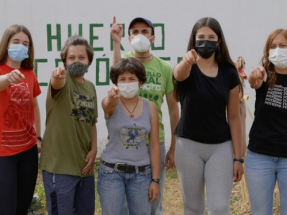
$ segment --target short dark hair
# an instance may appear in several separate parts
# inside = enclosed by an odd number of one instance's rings
[[[87,40],[80,36],[75,34],[76,35],[74,35],[67,39],[64,46],[61,51],[60,56],[65,67],[66,67],[66,59],[68,50],[70,46],[84,45],[86,48],[87,53],[89,62],[89,66],[92,63],[94,55],[94,51],[92,47],[89,44]]]
[[[117,85],[119,75],[122,74],[127,71],[131,73],[136,75],[140,82],[143,84],[145,83],[147,79],[146,76],[146,72],[144,67],[142,63],[138,60],[135,58],[132,57],[128,58],[124,58],[120,59],[117,63],[112,66],[110,70],[110,78],[113,84]]]

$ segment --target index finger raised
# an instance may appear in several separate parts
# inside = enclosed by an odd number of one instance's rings
[[[113,16],[113,25],[116,24],[116,16]]]

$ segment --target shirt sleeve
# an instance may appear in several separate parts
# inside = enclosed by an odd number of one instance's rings
[[[236,87],[236,86],[240,84],[240,81],[238,73],[235,68],[230,68],[229,70],[230,76],[230,80],[229,84],[230,83],[229,87],[230,89],[228,90],[231,90]]]
[[[164,71],[166,74],[166,85],[165,94],[168,94],[173,91],[174,87],[173,82],[173,71],[171,66],[169,65],[167,66],[166,67],[166,71]]]
[[[37,79],[35,74],[33,70],[32,74],[33,72],[33,98],[34,98],[41,94],[41,90]]]

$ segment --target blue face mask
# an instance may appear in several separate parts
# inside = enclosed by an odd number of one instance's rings
[[[9,54],[10,59],[16,62],[20,62],[29,57],[28,52],[28,48],[21,44],[10,44],[8,51],[8,56]]]

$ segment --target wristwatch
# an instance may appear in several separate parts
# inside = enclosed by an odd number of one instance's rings
[[[41,136],[37,136],[37,138],[41,143],[42,141],[42,137]]]
[[[233,161],[238,161],[242,163],[244,163],[244,158],[234,158]]]
[[[152,182],[159,183],[160,183],[161,180],[158,178],[154,179],[152,179]]]

